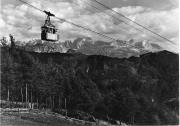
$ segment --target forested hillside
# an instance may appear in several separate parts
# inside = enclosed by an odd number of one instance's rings
[[[93,115],[97,118],[107,120],[108,117],[117,120],[128,123],[141,124],[178,124],[179,110],[178,106],[179,100],[178,92],[179,90],[179,68],[178,55],[167,51],[163,51],[155,53],[149,53],[142,55],[139,57],[133,57],[120,59],[97,55],[91,55],[89,56],[77,53],[75,54],[49,53],[42,53],[28,52],[16,49],[12,50],[4,46],[1,50],[1,99],[7,99],[8,89],[10,93],[10,100],[17,101],[22,101],[21,90],[22,89],[24,95],[25,93],[25,86],[28,85],[28,89],[29,97],[32,92],[32,98],[33,102],[37,101],[41,104],[40,107],[47,107],[55,110],[58,108],[64,108],[64,99],[67,98],[67,110],[79,110],[84,111]],[[25,102],[25,95],[23,99]]]

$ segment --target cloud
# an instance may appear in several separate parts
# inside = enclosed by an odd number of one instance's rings
[[[169,0],[171,4],[172,3],[175,7],[178,7],[179,3],[179,0]]]
[[[172,46],[164,41],[164,40],[157,37],[158,40],[154,39],[155,35],[148,33],[145,34],[136,30],[122,22],[124,21],[128,24],[128,21],[118,16],[118,15],[107,10],[102,10],[100,13],[87,6],[86,1],[82,0],[29,0],[29,3],[43,10],[48,10],[56,14],[57,17],[64,18],[70,21],[75,23],[89,28],[93,30],[107,35],[118,39],[127,40],[133,39],[140,40],[151,40],[152,42],[161,44],[165,48],[172,48]],[[16,38],[20,40],[25,40],[37,38],[40,38],[40,28],[43,23],[46,15],[38,11],[23,4],[17,5],[8,4],[2,7],[2,18],[0,18],[0,27],[2,30],[0,35],[2,36],[10,33],[15,35]],[[179,38],[178,33],[179,29],[178,28],[178,9],[164,10],[155,10],[141,6],[126,6],[128,7],[114,8],[114,10],[122,13],[133,20],[144,25],[151,29],[175,42],[177,46]],[[92,37],[95,39],[99,39],[103,40],[103,38],[98,36],[93,33],[88,32],[64,22],[65,23],[59,23],[56,19],[52,18],[52,22],[56,25],[59,30],[61,40],[71,39],[79,37],[86,36]],[[131,26],[132,25],[142,30],[143,29],[136,25],[131,22],[129,22]],[[90,9],[95,13],[90,12],[89,9]],[[111,18],[112,16],[115,16],[116,18]],[[105,41],[111,41],[106,39],[105,39]],[[108,13],[109,15],[103,14]],[[122,20],[121,23],[119,20]]]
[[[21,4],[17,6],[10,4],[8,4],[2,7],[2,17],[0,21],[4,23],[1,23],[2,32],[1,36],[7,36],[8,32],[15,35],[17,39],[21,40],[22,39],[30,39],[36,37],[34,38],[39,38],[40,30],[41,25],[44,23],[45,18],[45,14],[41,13],[41,12],[30,7],[24,4]],[[33,0],[29,0],[28,3],[42,10],[46,10],[51,11],[51,12],[56,14],[57,17],[64,18],[71,21],[72,20],[79,17],[81,13],[86,11],[82,11],[83,7],[83,0],[79,0],[75,2],[74,1],[70,3],[71,0],[53,0],[53,2],[50,0],[37,0],[39,1]],[[52,22],[56,24],[60,29],[61,30],[65,30],[65,31],[73,29],[75,29],[74,27],[66,23],[60,24],[54,19],[52,19]]]
[[[138,7],[132,7],[128,6],[130,7],[114,8],[114,10],[124,14],[129,18],[138,23],[143,25],[149,28],[159,34],[166,37],[172,41],[173,41],[176,46],[178,45],[179,39],[178,32],[179,34],[178,23],[178,8],[176,9],[166,10],[156,11],[148,8]],[[127,40],[130,35],[134,40],[135,39],[140,40],[145,39],[150,40],[153,42],[154,42],[158,43],[164,47],[164,48],[169,49],[170,46],[172,46],[171,44],[167,43],[164,39],[160,38],[153,34],[149,32],[145,32],[145,34],[136,30],[133,29],[133,28],[125,26],[123,23],[119,23],[114,30],[117,28],[122,27],[127,29],[125,30],[129,33],[125,32],[126,34],[130,34],[123,38]],[[128,22],[132,25],[137,28],[142,30],[142,28],[131,22]],[[129,21],[122,18],[120,19],[127,22]],[[119,29],[119,34],[124,34],[120,31]],[[117,14],[114,14],[114,16],[119,17]]]
[[[137,14],[135,20],[141,24],[142,24],[147,27],[159,34],[166,37],[172,41],[176,42],[175,43],[177,46],[178,44],[178,38],[179,40],[178,31],[179,33],[178,24],[178,9],[171,9],[173,10],[163,11],[151,11],[139,14]],[[152,34],[148,34],[147,39],[151,39],[153,35],[154,36],[153,39],[156,36],[156,38],[158,38],[159,39],[154,41],[160,42],[164,44],[168,44],[164,42],[166,41],[165,40],[158,37],[157,36]],[[177,40],[175,41],[173,40]]]
[[[141,6],[129,6],[127,7],[117,8],[113,8],[114,11],[122,13],[127,16],[127,15],[131,15],[143,12],[144,11],[146,11],[150,9],[146,9]]]

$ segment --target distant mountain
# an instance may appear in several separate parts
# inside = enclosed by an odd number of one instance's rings
[[[142,48],[148,51],[155,52],[153,51],[158,51],[162,49],[159,45],[154,43],[150,43],[149,41],[143,41],[139,42],[135,42],[134,45],[139,48]]]
[[[93,44],[93,42],[91,38],[87,37],[83,38],[78,38],[73,41],[74,42],[70,41],[66,41],[62,44],[67,48],[76,49],[80,49],[81,47],[86,45],[87,44]]]
[[[76,51],[89,55],[101,55],[115,57],[121,58],[123,57],[138,56],[144,53],[151,52],[159,51],[162,49],[159,45],[152,43],[148,42],[150,41],[135,42],[134,40],[124,41],[120,40],[115,42],[111,42],[97,41],[93,42],[92,39],[88,38],[89,39],[83,38],[78,38],[73,42],[75,46],[74,47],[73,49],[76,49]],[[126,42],[128,45],[127,47],[125,44]],[[143,52],[142,50],[143,48]]]
[[[128,41],[124,41],[120,40],[114,42],[94,41],[90,38],[89,37],[85,37],[83,38],[78,38],[73,41],[57,42],[56,43],[50,42],[44,42],[40,40],[35,40],[31,42],[30,42],[25,45],[27,49],[32,51],[39,52],[57,52],[66,53],[69,49],[74,50],[77,52],[79,52],[88,55],[102,55],[106,56],[122,58],[123,57],[138,56],[145,53],[150,52],[160,51],[162,49],[159,45],[154,43],[150,43],[149,41],[143,41],[137,42],[132,39]],[[143,48],[143,52],[142,50]]]

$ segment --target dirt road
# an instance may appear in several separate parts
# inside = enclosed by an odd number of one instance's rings
[[[14,116],[10,116],[0,115],[0,121],[1,119],[0,124],[0,126],[50,126],[45,124],[44,124],[30,121],[21,119],[21,118]]]

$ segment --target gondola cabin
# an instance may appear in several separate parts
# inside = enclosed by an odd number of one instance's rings
[[[47,20],[46,18],[45,23],[41,28],[41,40],[50,41],[58,41],[59,39],[59,35],[57,34],[57,30],[53,24],[52,24],[50,20],[50,16],[54,16],[55,15],[49,12],[45,11],[44,11],[47,15]]]

